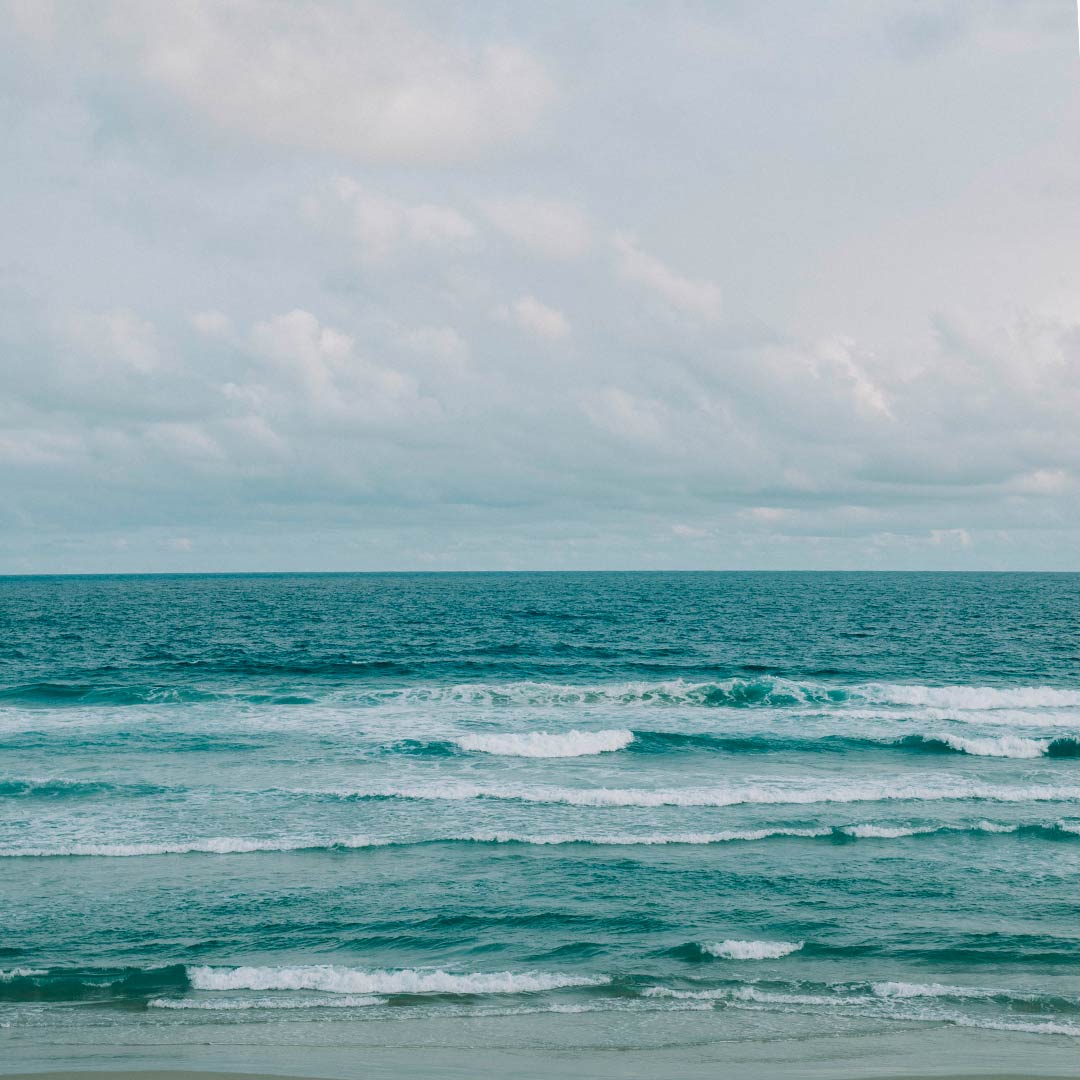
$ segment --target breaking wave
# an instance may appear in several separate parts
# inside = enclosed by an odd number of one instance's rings
[[[1028,824],[990,822],[914,824],[862,823],[835,825],[782,826],[702,832],[662,833],[564,833],[534,834],[497,831],[439,835],[409,839],[397,839],[360,836],[321,840],[312,838],[276,839],[221,837],[187,841],[152,843],[79,843],[46,848],[0,847],[0,858],[112,857],[117,858],[194,854],[222,855],[267,853],[342,852],[376,848],[447,844],[550,846],[696,846],[784,839],[805,839],[844,842],[856,840],[886,840],[952,834],[1011,834],[1055,840],[1080,838],[1080,821],[1060,820],[1052,823]]]
[[[190,967],[186,971],[192,987],[198,990],[305,990],[341,994],[377,995],[382,994],[514,994],[548,991],[562,988],[600,986],[610,983],[610,976],[589,976],[536,972],[516,973],[508,971],[485,973],[452,974],[441,970],[365,970],[326,965],[289,967],[238,967],[234,968]]]
[[[897,801],[980,800],[998,802],[1080,801],[1080,786],[1036,784],[1028,785],[996,785],[953,777],[928,777],[924,783],[891,779],[839,782],[764,779],[706,788],[658,789],[573,788],[548,786],[484,785],[452,780],[438,781],[425,786],[375,785],[368,787],[304,790],[294,790],[293,794],[351,799],[395,799],[425,801],[461,801],[477,799],[600,807],[636,806],[641,807],[682,806],[717,807],[749,804],[794,805]]]
[[[720,942],[710,943],[702,943],[700,947],[703,953],[719,958],[734,960],[750,960],[779,959],[802,949],[804,942],[737,940],[725,940]]]
[[[373,996],[344,995],[339,997],[307,998],[288,997],[202,1000],[182,998],[153,998],[146,1003],[148,1008],[180,1010],[237,1011],[259,1010],[333,1008],[361,1008],[387,1004],[387,999]]]
[[[533,681],[416,686],[369,692],[363,699],[373,704],[389,702],[444,703],[484,706],[572,706],[593,705],[709,707],[788,707],[812,705],[830,706],[868,704],[942,709],[959,711],[1009,709],[1053,709],[1080,708],[1080,690],[1053,687],[929,686],[913,684],[871,683],[841,686],[765,676],[698,682],[681,679],[572,685]]]
[[[591,732],[574,730],[564,733],[533,732],[527,733],[481,734],[459,736],[452,741],[464,751],[530,758],[563,758],[592,755],[624,749],[635,739],[631,730],[618,729]]]

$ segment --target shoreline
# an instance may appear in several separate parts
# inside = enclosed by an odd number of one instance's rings
[[[302,1075],[286,1073],[190,1069],[161,1069],[135,1070],[104,1067],[93,1069],[48,1069],[10,1073],[0,1070],[0,1076],[7,1080],[98,1080],[105,1076],[118,1080],[340,1080],[341,1074]],[[957,1073],[924,1072],[899,1074],[857,1074],[847,1080],[1076,1080],[1077,1075],[980,1071]],[[804,1071],[798,1068],[775,1073],[776,1077],[821,1076],[821,1062],[813,1062]],[[460,1075],[460,1063],[446,1062],[444,1076]],[[404,1080],[409,1080],[406,1066],[398,1074]],[[424,1065],[424,1073],[430,1075],[430,1065]],[[365,1068],[360,1075],[371,1075]],[[486,1075],[506,1075],[500,1072]]]

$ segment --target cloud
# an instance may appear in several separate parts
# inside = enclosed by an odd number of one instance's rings
[[[191,318],[191,325],[201,334],[211,337],[225,338],[230,334],[232,325],[230,318],[219,311],[204,311],[194,314]]]
[[[539,337],[552,341],[562,340],[570,335],[571,327],[565,315],[559,310],[544,303],[532,296],[527,295],[519,298],[510,304],[499,308],[496,313],[500,318],[510,320],[522,329]]]
[[[191,538],[201,566],[326,566],[686,566],[688,551],[704,566],[1074,566],[1080,543],[1080,280],[1068,226],[1080,211],[1080,155],[1072,131],[1069,14],[1054,0],[1023,4],[823,0],[823,5],[636,5],[618,24],[584,4],[560,28],[520,5],[375,4],[367,0],[194,0],[184,3],[0,1],[0,110],[9,121],[0,181],[0,356],[0,447],[6,490],[0,513],[0,568],[167,568],[170,537]]]
[[[403,347],[415,353],[459,366],[467,362],[470,354],[469,345],[454,327],[438,326],[420,326],[402,331],[398,336],[398,340]]]
[[[589,419],[599,428],[619,438],[632,442],[655,443],[663,439],[666,435],[662,406],[658,401],[641,398],[617,386],[609,386],[583,396],[582,407]]]
[[[578,258],[587,252],[592,242],[592,227],[587,214],[580,205],[560,200],[523,195],[490,199],[483,203],[482,209],[491,224],[500,232],[517,244],[534,253],[548,258],[565,260]]]
[[[356,181],[347,177],[337,177],[319,194],[306,197],[302,203],[302,213],[309,222],[331,235],[341,235],[352,243],[360,258],[371,264],[384,263],[413,254],[465,251],[473,247],[477,229],[472,222],[452,207],[430,203],[412,204],[367,190]]]
[[[613,238],[617,274],[622,280],[643,286],[654,293],[672,307],[704,322],[717,322],[722,316],[722,296],[720,288],[712,281],[685,277],[675,272],[658,259],[642,251],[636,238],[629,233],[617,232]]]
[[[377,163],[415,164],[465,161],[526,139],[556,98],[555,81],[538,59],[516,44],[436,33],[395,5],[364,0],[343,4],[327,0],[188,0],[180,4],[147,4],[139,0],[106,0],[90,5],[69,5],[40,0],[33,5],[14,5],[14,24],[35,41],[75,54],[89,69],[105,69],[113,79],[122,72],[221,132],[298,151],[339,155]]]
[[[932,529],[929,535],[929,543],[935,546],[957,546],[961,548],[970,548],[974,543],[968,530],[963,528],[951,528],[949,529]]]
[[[379,423],[431,412],[436,406],[421,397],[416,381],[408,375],[360,356],[352,337],[322,324],[312,313],[298,309],[257,324],[251,334],[253,355],[268,366],[272,379],[227,385],[226,392],[234,400],[248,400],[262,415],[291,414],[299,405],[315,419],[349,422]],[[249,378],[259,379],[258,369],[250,371]]]
[[[92,371],[84,369],[80,372],[70,369],[73,376],[104,378],[114,375],[150,376],[161,368],[162,360],[161,349],[154,326],[126,309],[102,312],[76,312],[65,320],[63,328],[66,338],[83,363],[92,365]]]
[[[702,539],[708,536],[708,530],[679,523],[672,525],[670,530],[673,535],[681,539],[688,540],[695,540]]]

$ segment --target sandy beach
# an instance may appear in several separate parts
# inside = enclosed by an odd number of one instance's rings
[[[40,1080],[43,1076],[53,1080],[99,1080],[106,1076],[114,1080],[336,1080],[335,1077],[314,1078],[265,1073],[220,1072],[176,1070],[122,1071],[112,1069],[38,1072],[10,1074],[10,1080]],[[932,1075],[938,1080],[1073,1080],[1079,1073],[1058,1076],[1030,1073],[969,1073],[945,1075],[921,1073],[901,1076],[873,1075],[872,1080],[921,1080]],[[447,1063],[445,1070],[436,1074],[449,1077],[460,1075],[455,1064]],[[405,1078],[412,1075],[433,1075],[428,1064],[422,1073],[400,1073]],[[502,1072],[486,1071],[471,1075],[505,1076]],[[379,1075],[375,1072],[360,1072],[355,1075]],[[629,1076],[638,1074],[621,1072],[617,1075]]]

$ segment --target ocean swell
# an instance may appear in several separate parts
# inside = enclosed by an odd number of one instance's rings
[[[341,994],[377,995],[382,994],[453,994],[460,995],[529,993],[574,987],[592,987],[605,985],[611,981],[609,976],[589,976],[536,972],[515,973],[508,971],[485,973],[452,974],[441,970],[365,970],[327,965],[288,967],[260,967],[248,966],[232,968],[190,967],[186,971],[192,987],[198,990],[305,990]]]

